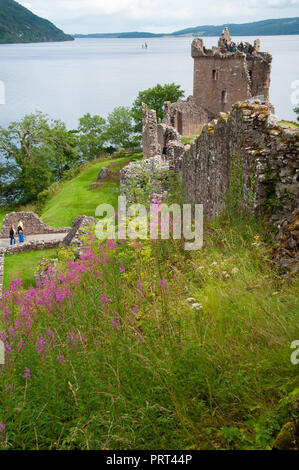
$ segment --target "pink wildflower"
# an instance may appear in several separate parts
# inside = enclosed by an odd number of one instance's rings
[[[66,361],[63,355],[61,354],[60,354],[57,356],[59,363],[60,364],[66,363]]]
[[[23,377],[26,379],[30,380],[31,378],[31,376],[30,369],[27,367],[26,366]]]
[[[121,328],[121,323],[118,315],[117,314],[115,318],[112,322],[112,328],[117,329]]]
[[[111,301],[107,296],[101,296],[100,299],[101,304],[105,306],[108,306]]]

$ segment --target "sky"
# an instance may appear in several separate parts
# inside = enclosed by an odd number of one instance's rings
[[[299,0],[187,0],[43,0],[18,0],[19,3],[28,8],[34,13],[51,21],[58,27],[62,29],[67,33],[78,33],[82,34],[136,31],[146,31],[156,33],[167,33],[190,27],[208,24],[218,25],[228,23],[243,23],[265,19],[294,17],[299,15]]]

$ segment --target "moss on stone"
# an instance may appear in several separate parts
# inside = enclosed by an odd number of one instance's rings
[[[276,439],[274,443],[274,449],[281,450],[298,450],[299,446],[299,424],[294,422],[290,422],[285,424]]]

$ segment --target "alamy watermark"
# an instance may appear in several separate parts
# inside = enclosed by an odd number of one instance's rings
[[[4,82],[0,80],[0,105],[4,105],[5,103],[5,86]]]
[[[5,346],[3,342],[3,341],[0,340],[0,365],[4,365],[5,363]]]
[[[297,106],[299,103],[299,80],[294,80],[291,84],[291,89],[294,90],[291,94],[291,102],[293,106]]]
[[[291,363],[294,365],[298,365],[299,363],[299,340],[295,340],[291,345],[291,349],[295,349],[291,356]]]
[[[127,205],[127,200],[125,196],[118,197],[118,209],[116,213],[113,206],[109,204],[101,204],[96,208],[95,216],[100,219],[96,226],[95,233],[97,238],[101,240],[109,239],[114,240],[149,240],[167,240],[171,238],[178,240],[184,240],[184,247],[186,251],[192,251],[201,249],[203,245],[203,204],[197,204],[193,205],[187,204],[180,205],[176,204],[169,205],[160,203],[152,203],[149,210],[143,204],[135,204]],[[115,220],[118,219],[117,225]]]

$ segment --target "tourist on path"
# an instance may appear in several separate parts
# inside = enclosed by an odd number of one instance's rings
[[[14,241],[14,244],[16,244],[15,233],[14,225],[12,225],[10,229],[10,235],[9,233],[10,239],[10,245],[12,245]]]
[[[17,230],[19,238],[19,243],[23,243],[24,241],[23,225],[22,221],[19,221]]]

